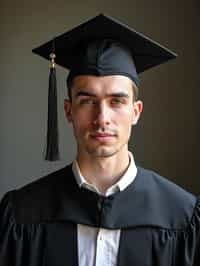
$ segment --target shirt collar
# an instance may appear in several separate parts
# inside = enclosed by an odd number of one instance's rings
[[[136,176],[137,172],[137,168],[135,164],[134,158],[131,152],[129,152],[129,156],[130,162],[128,168],[118,182],[113,185],[106,191],[105,196],[108,196],[115,193],[115,192],[122,191],[130,185],[134,180]],[[74,160],[72,166],[72,170],[75,177],[76,181],[79,186],[80,187],[84,187],[99,194],[101,194],[95,186],[87,182],[84,177],[81,173],[78,163],[76,160]]]

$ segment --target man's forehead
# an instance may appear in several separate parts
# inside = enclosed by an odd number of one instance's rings
[[[133,83],[128,77],[120,75],[104,76],[99,76],[101,77],[89,75],[81,75],[76,77],[75,77],[73,81],[72,92],[73,95],[79,95],[82,93],[90,94],[94,96],[97,95],[110,95],[114,94],[129,95],[132,93]]]

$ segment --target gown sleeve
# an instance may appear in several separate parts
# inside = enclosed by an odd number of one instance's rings
[[[21,266],[28,265],[24,250],[25,245],[27,245],[26,238],[27,240],[27,230],[24,230],[24,224],[17,224],[15,220],[15,213],[13,205],[13,197],[14,191],[6,193],[0,203],[0,266]]]
[[[193,215],[188,226],[183,230],[177,230],[171,234],[174,236],[172,237],[173,241],[172,240],[171,248],[173,248],[173,257],[171,260],[172,265],[181,266],[200,266],[200,198],[197,198],[196,204],[194,210]]]
[[[15,239],[16,235],[15,234],[15,225],[11,203],[11,192],[8,192],[3,198],[0,203],[0,261],[2,266],[14,265],[14,259],[13,255],[14,251]]]
[[[192,240],[188,239],[188,249],[186,253],[186,260],[188,256],[189,258],[189,254],[193,254],[192,259],[193,263],[192,266],[200,266],[200,197],[198,197],[196,206],[191,222],[191,226],[190,230],[191,235],[191,239]],[[191,245],[191,249],[190,247]]]
[[[170,229],[159,228],[157,231],[156,229],[152,230],[152,234],[151,259],[151,264],[147,265],[156,266],[200,266],[200,198],[197,198],[195,206],[193,209],[193,213],[186,227],[182,228]]]
[[[15,199],[15,190],[10,192],[6,193],[0,203],[0,266],[38,266],[43,265],[44,257],[44,232],[42,224],[35,224],[17,223],[15,218],[16,214]]]

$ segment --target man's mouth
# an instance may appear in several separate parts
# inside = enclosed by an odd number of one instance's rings
[[[97,140],[108,140],[113,138],[117,135],[113,133],[99,132],[97,132],[92,134],[91,133],[91,137]]]

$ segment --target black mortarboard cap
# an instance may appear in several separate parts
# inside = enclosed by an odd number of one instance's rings
[[[53,43],[54,52],[56,56],[55,63],[70,70],[67,81],[68,85],[76,75],[87,74],[99,76],[121,74],[127,76],[133,80],[138,87],[139,83],[138,74],[146,70],[176,57],[175,53],[164,47],[140,33],[137,32],[133,29],[113,18],[101,14],[61,35],[54,38]],[[52,52],[52,39],[50,41],[34,49],[33,52],[49,60],[49,57]],[[54,147],[55,143],[51,139],[47,145],[47,151],[49,146]],[[52,124],[48,126],[48,131],[55,130],[55,126]],[[49,157],[55,158],[58,156],[46,156],[46,159],[53,160]],[[51,109],[51,105],[55,108],[56,104],[49,104],[49,109]],[[57,110],[51,110],[51,113],[57,113]],[[52,134],[47,133],[47,137]],[[52,78],[50,72],[50,81]],[[55,131],[53,136],[56,136]]]

